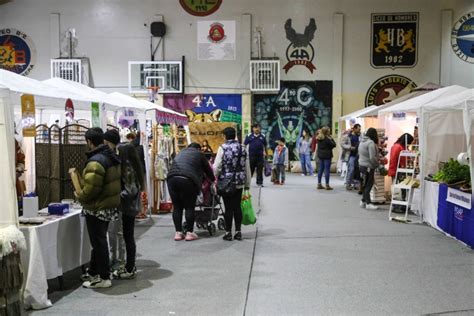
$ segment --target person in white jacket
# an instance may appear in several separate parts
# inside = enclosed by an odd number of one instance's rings
[[[288,149],[285,145],[286,140],[283,137],[278,140],[278,144],[274,150],[273,159],[273,167],[276,172],[276,178],[274,182],[275,185],[283,185],[285,182],[285,170],[288,165],[289,161]]]
[[[247,190],[250,188],[251,176],[249,157],[247,151],[244,146],[239,143],[236,139],[236,130],[231,127],[227,127],[223,132],[226,138],[226,142],[218,149],[215,161],[213,166],[215,175],[220,182],[226,179],[232,179],[237,189],[230,195],[223,196],[225,211],[225,219],[226,233],[222,239],[232,241],[232,222],[235,221],[235,232],[234,239],[238,240],[242,240],[241,228],[242,216],[241,202],[243,190]]]

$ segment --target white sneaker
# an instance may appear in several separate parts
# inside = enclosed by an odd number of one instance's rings
[[[366,209],[371,210],[378,210],[379,208],[378,206],[371,204],[367,204],[366,207]]]
[[[362,208],[366,208],[366,203],[362,201],[360,201],[360,207]]]
[[[110,288],[112,285],[112,283],[110,279],[104,280],[97,276],[97,277],[90,281],[87,281],[83,283],[83,287],[92,289],[103,288]]]

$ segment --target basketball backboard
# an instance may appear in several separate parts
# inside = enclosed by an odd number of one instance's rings
[[[182,61],[129,61],[128,69],[129,75],[129,92],[139,94],[149,94],[149,87],[160,87],[159,93],[183,93],[183,80]]]

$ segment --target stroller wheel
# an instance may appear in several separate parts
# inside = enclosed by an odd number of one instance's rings
[[[218,229],[222,231],[225,230],[225,222],[223,218],[219,218],[218,221]]]

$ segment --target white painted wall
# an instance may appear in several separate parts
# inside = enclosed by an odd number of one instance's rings
[[[312,74],[304,67],[293,68],[288,75],[282,74],[282,80],[332,80],[342,78],[337,86],[342,86],[342,108],[334,108],[334,116],[350,112],[364,106],[364,97],[371,83],[381,76],[394,73],[409,77],[419,84],[430,81],[436,83],[440,82],[441,56],[441,10],[453,9],[453,19],[457,19],[462,13],[474,10],[472,0],[291,0],[224,0],[220,10],[209,17],[199,18],[191,16],[182,9],[177,0],[80,0],[17,0],[0,6],[0,28],[9,27],[17,28],[27,33],[34,40],[37,50],[37,65],[30,76],[36,79],[47,79],[50,73],[49,60],[58,56],[56,41],[57,35],[51,24],[51,13],[60,13],[60,33],[71,27],[76,28],[79,41],[78,54],[90,57],[95,86],[107,91],[114,90],[126,90],[128,80],[127,64],[128,60],[149,60],[149,26],[143,26],[163,16],[168,30],[164,44],[164,55],[167,60],[177,60],[186,55],[186,92],[227,93],[245,93],[248,86],[248,61],[252,50],[256,56],[255,37],[248,32],[262,27],[264,56],[282,58],[282,67],[285,63],[284,55],[289,42],[285,37],[284,24],[287,18],[293,18],[293,25],[298,32],[303,32],[311,17],[315,17],[318,28],[314,42],[316,50],[316,73]],[[405,12],[420,11],[418,65],[413,69],[373,69],[370,65],[370,13]],[[209,62],[196,60],[196,24],[197,20],[235,20],[237,27],[237,59],[232,61]],[[452,83],[474,88],[474,65],[462,62],[452,52],[445,52],[449,57]],[[339,39],[334,32],[334,13],[343,13],[343,33],[342,76],[334,63],[341,57],[334,50]],[[247,19],[245,14],[251,14],[251,26]]]

